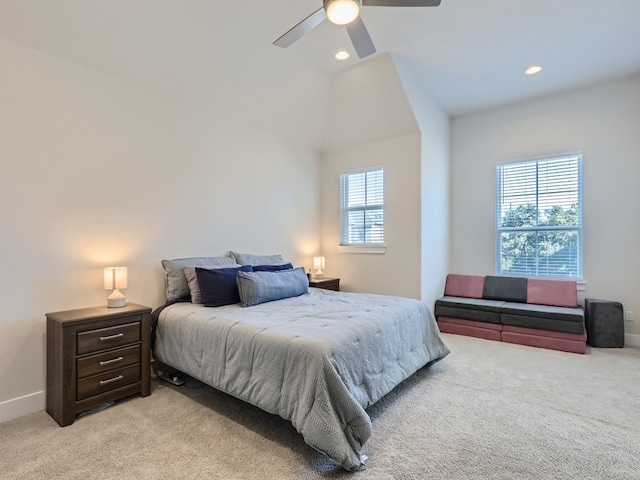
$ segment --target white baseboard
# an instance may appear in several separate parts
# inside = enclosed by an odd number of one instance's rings
[[[45,409],[45,391],[41,391],[2,402],[0,402],[0,423],[15,419]]]
[[[632,334],[625,334],[625,346],[633,346],[640,347],[640,335]]]

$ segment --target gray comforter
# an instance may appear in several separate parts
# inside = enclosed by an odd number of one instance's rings
[[[308,294],[245,308],[235,305],[214,308],[188,303],[178,303],[165,308],[159,316],[154,349],[155,358],[216,388],[290,421],[310,446],[324,453],[348,470],[364,469],[363,446],[371,434],[371,421],[365,410],[420,368],[445,356],[450,352],[443,342],[432,314],[424,303],[409,298],[340,292],[310,288]]]

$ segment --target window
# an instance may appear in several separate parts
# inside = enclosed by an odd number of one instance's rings
[[[496,274],[544,277],[582,278],[582,153],[564,156],[498,165],[496,171]]]
[[[352,246],[379,247],[384,245],[384,172],[382,168],[340,174],[340,181],[341,242],[341,246]]]

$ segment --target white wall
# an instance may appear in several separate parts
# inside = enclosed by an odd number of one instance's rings
[[[635,311],[635,323],[625,322],[627,344],[640,345],[640,278],[637,273],[640,262],[640,249],[637,242],[640,237],[640,190],[637,183],[640,178],[640,75],[630,77],[565,93],[457,117],[452,122],[452,272],[489,275],[495,271],[494,224],[495,163],[579,150],[583,151],[584,227],[584,278],[587,283],[585,296],[622,302],[626,310]]]
[[[391,55],[383,54],[361,63],[343,72],[334,75],[331,81],[325,144],[321,162],[321,200],[322,252],[326,259],[325,275],[340,277],[342,290],[397,295],[420,298],[420,174],[421,138],[417,124]],[[340,242],[339,183],[340,174],[351,170],[378,166],[385,167],[385,234],[386,254],[338,253],[338,246]]]
[[[421,136],[417,133],[397,137],[385,138],[323,153],[321,165],[322,197],[322,251],[326,259],[325,275],[341,277],[341,290],[395,295],[420,298],[420,170]],[[340,229],[339,176],[346,171],[373,166],[383,166],[385,174],[385,234],[386,254],[339,253]]]
[[[444,281],[449,265],[449,118],[423,85],[417,82],[414,68],[403,59],[386,53],[337,75],[332,79],[326,143],[328,147],[321,159],[322,250],[327,260],[326,274],[341,277],[341,287],[346,290],[406,296],[421,299],[431,306],[436,298],[442,295]],[[340,239],[339,192],[340,173],[371,166],[383,166],[385,170],[385,254],[346,253],[337,251]]]
[[[419,132],[418,126],[392,56],[387,53],[359,62],[350,68],[333,75],[330,82],[327,112],[322,148],[325,152],[381,139],[395,137]]]
[[[442,296],[446,276],[449,271],[450,257],[450,226],[449,222],[450,200],[450,175],[449,171],[450,145],[450,132],[449,117],[429,92],[428,87],[420,82],[416,67],[402,57],[394,56],[394,62],[397,66],[398,72],[421,132],[420,186],[421,204],[419,219],[421,226],[421,299],[433,308],[436,299]]]
[[[281,253],[294,263],[307,264],[319,248],[318,221],[317,153],[234,120],[232,115],[213,104],[187,104],[94,72],[0,39],[0,136],[0,160],[4,171],[0,177],[0,252],[2,304],[0,314],[0,422],[44,407],[45,312],[105,304],[107,294],[101,287],[102,267],[120,265],[129,267],[129,288],[124,291],[128,300],[154,307],[162,303],[164,282],[160,261],[164,258],[225,254],[229,249],[259,253]]]

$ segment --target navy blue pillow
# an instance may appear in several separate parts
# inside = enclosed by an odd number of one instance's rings
[[[253,271],[267,271],[271,272],[275,271],[288,270],[293,269],[293,265],[291,263],[288,263],[284,264],[277,264],[257,265],[253,266]]]
[[[236,279],[238,271],[251,272],[253,268],[249,265],[239,267],[210,269],[195,267],[196,275],[203,303],[207,307],[216,307],[226,305],[239,303],[240,299]]]

